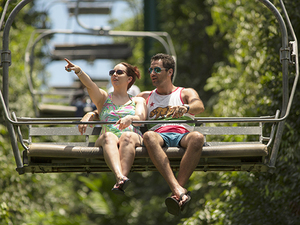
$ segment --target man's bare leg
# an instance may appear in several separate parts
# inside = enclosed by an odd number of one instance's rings
[[[204,142],[204,137],[201,133],[194,131],[184,136],[181,141],[180,144],[183,148],[186,148],[186,150],[180,164],[180,168],[178,173],[177,180],[180,186],[184,187],[188,181],[190,177],[194,171],[196,167],[199,162],[201,155]],[[188,198],[186,195],[181,198],[181,202],[180,200],[179,202],[180,207]]]
[[[186,189],[183,188],[178,182],[175,177],[170,165],[169,159],[164,151],[161,146],[164,144],[163,138],[158,134],[152,131],[149,131],[144,134],[143,139],[144,137],[144,143],[148,151],[149,156],[156,167],[157,169],[164,178],[168,184],[173,194],[177,196],[178,200],[182,193],[186,193]]]
[[[180,167],[177,178],[178,183],[183,187],[185,186],[195,169],[199,162],[201,155],[204,142],[204,136],[199,132],[195,131],[188,134],[183,137],[180,143],[183,148],[186,148],[186,150],[180,164]]]

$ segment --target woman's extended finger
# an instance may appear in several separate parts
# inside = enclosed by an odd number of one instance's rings
[[[70,71],[75,69],[75,65],[72,63],[66,58],[65,57],[65,61],[68,63],[65,67],[65,70],[69,72],[72,72]]]
[[[64,58],[67,63],[73,65],[67,58]]]

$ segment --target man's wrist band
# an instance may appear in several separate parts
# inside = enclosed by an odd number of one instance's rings
[[[183,106],[184,106],[187,108],[187,112],[186,113],[189,111],[190,107],[188,104],[184,104]]]

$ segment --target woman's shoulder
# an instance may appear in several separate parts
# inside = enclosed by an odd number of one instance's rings
[[[99,89],[99,94],[101,95],[97,96],[103,99],[107,99],[109,95],[110,94],[112,93],[109,93],[104,90],[100,88]]]

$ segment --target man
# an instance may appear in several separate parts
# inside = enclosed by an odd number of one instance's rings
[[[148,151],[149,156],[158,170],[167,182],[171,190],[173,195],[165,200],[166,205],[169,213],[176,215],[180,213],[191,199],[190,195],[184,187],[197,165],[201,157],[202,147],[204,143],[204,136],[200,133],[193,130],[193,126],[186,124],[167,124],[159,123],[151,127],[143,136],[145,145]],[[172,82],[175,66],[175,60],[169,55],[159,53],[151,58],[151,64],[149,71],[152,82],[156,89],[152,91],[141,92],[138,96],[144,97],[147,101],[148,115],[147,119],[154,120],[189,120],[193,119],[195,114],[198,114],[204,111],[204,106],[197,92],[191,88],[182,88],[174,86]],[[180,164],[180,168],[176,179],[170,166],[169,160],[162,147],[166,145],[169,147],[176,147],[180,146],[186,149]]]
[[[197,165],[200,159],[204,142],[204,137],[201,133],[192,130],[195,127],[188,124],[169,124],[159,123],[152,126],[143,136],[145,145],[148,151],[149,156],[158,170],[167,182],[172,192],[172,196],[167,198],[165,201],[169,214],[178,215],[184,208],[191,199],[190,194],[184,187]],[[136,96],[146,98],[148,113],[147,119],[152,120],[192,120],[196,114],[204,112],[204,106],[198,94],[194,89],[177,87],[173,85],[172,80],[175,68],[175,60],[169,55],[160,53],[155,55],[151,59],[151,65],[149,69],[149,73],[153,84],[156,88],[155,90],[142,92]],[[180,168],[176,179],[170,165],[169,159],[163,149],[165,145],[169,147],[176,147],[180,146],[186,149],[180,164]]]

